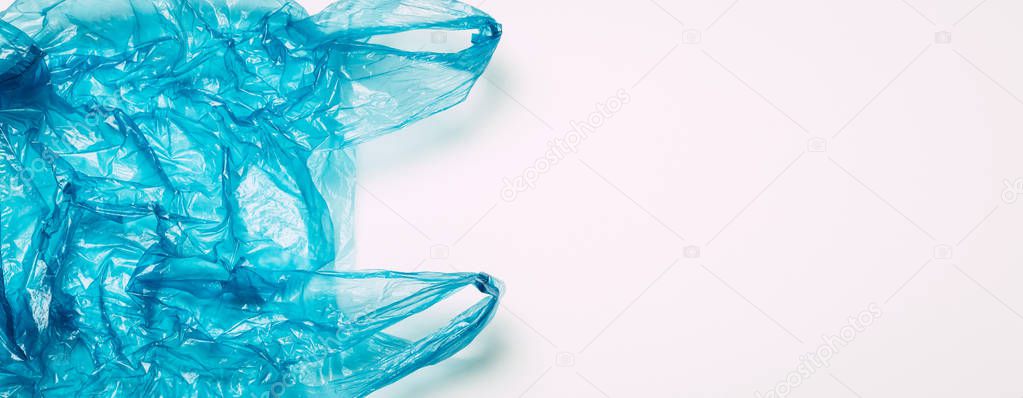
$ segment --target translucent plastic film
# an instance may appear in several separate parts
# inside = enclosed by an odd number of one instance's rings
[[[500,25],[477,9],[452,0],[347,0],[310,17],[297,3],[268,0],[19,0],[0,15],[0,350],[0,397],[86,396],[91,397],[362,397],[420,368],[445,359],[469,343],[495,314],[500,284],[485,274],[404,273],[345,270],[352,253],[351,219],[354,181],[353,144],[396,130],[461,102],[487,65],[501,35]],[[390,335],[384,331],[465,288],[477,289],[484,297],[436,332],[414,342]],[[428,44],[410,49],[392,43],[425,34]],[[428,48],[451,37],[445,49]]]

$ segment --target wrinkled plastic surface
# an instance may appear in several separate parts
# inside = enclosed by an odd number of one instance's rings
[[[354,173],[352,145],[395,130],[461,102],[487,64],[500,38],[500,25],[471,6],[448,0],[348,0],[311,16],[293,2],[263,0],[17,0],[0,18],[0,283],[0,396],[175,397],[262,396],[361,397],[420,368],[445,359],[470,342],[495,313],[499,284],[486,275],[347,271],[335,265],[350,260]],[[477,288],[485,297],[436,332],[415,342],[385,334],[385,330],[465,287]],[[468,46],[451,52],[410,51],[374,43],[377,37],[419,31],[472,31]]]

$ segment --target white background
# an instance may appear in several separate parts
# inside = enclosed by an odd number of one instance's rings
[[[1023,397],[1023,244],[1023,204],[1004,201],[1017,195],[1005,185],[1023,177],[1023,4],[1009,0],[784,0],[486,1],[480,7],[504,24],[505,35],[490,69],[464,105],[361,148],[358,229],[360,267],[408,270],[486,271],[508,285],[500,314],[474,344],[451,360],[424,370],[378,393],[377,397],[757,397],[785,380],[805,356],[824,347],[822,336],[838,335],[853,317],[876,305],[882,314],[837,351],[827,366],[799,379],[789,397]],[[514,200],[501,200],[504,179],[523,175],[559,139],[622,89],[632,100]],[[301,1],[315,11],[328,1]]]
[[[504,24],[505,35],[491,67],[466,104],[400,133],[361,147],[358,233],[360,266],[408,269],[486,271],[507,282],[504,306],[489,329],[467,351],[379,393],[378,397],[757,397],[786,379],[802,359],[874,303],[883,314],[832,357],[831,365],[801,379],[789,397],[1023,397],[1023,204],[1003,202],[1004,181],[1023,178],[1023,4],[1010,0],[722,1],[485,1],[480,7]],[[548,150],[548,141],[562,137],[620,89],[627,90],[633,100],[513,202],[501,201],[502,180],[520,175]],[[809,152],[813,138],[823,138],[826,152]],[[700,258],[685,258],[686,246],[700,247]]]

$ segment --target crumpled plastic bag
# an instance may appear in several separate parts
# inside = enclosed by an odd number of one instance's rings
[[[469,343],[495,314],[500,284],[485,274],[406,273],[344,270],[336,264],[350,261],[354,180],[353,145],[395,130],[461,102],[489,62],[501,35],[500,25],[479,10],[453,0],[346,0],[312,16],[292,2],[265,0],[19,0],[0,15],[0,355],[0,397],[72,396],[87,397],[362,397],[422,367],[442,361]],[[385,330],[466,287],[477,288],[485,297],[434,333],[416,342],[388,335]],[[378,37],[419,31],[473,32],[468,47],[450,52],[411,51],[376,43]]]

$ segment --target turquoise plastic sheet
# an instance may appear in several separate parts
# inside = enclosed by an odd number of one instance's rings
[[[406,273],[351,270],[351,214],[354,201],[354,145],[400,128],[462,102],[488,63],[502,34],[500,25],[476,8],[451,0],[342,0],[312,16],[293,2],[263,0],[17,0],[0,18],[0,397],[362,397],[422,367],[442,361],[468,344],[495,314],[500,284],[485,274]],[[467,287],[482,292],[482,299],[435,332],[414,342],[388,334],[386,330]],[[465,34],[467,42],[446,50],[419,49]],[[419,37],[426,31],[431,42],[411,49],[392,43]]]

